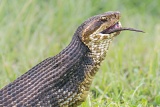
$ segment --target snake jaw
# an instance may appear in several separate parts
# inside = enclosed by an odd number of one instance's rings
[[[122,26],[120,21],[117,22],[109,27],[105,29],[100,32],[102,34],[114,34],[112,35],[116,36],[120,34],[120,31],[110,33],[111,30],[112,32],[112,30],[121,28]]]
[[[125,30],[132,31],[146,33],[144,31],[133,28],[126,27],[122,27],[121,23],[120,22],[119,20],[118,22],[117,22],[111,26],[101,31],[100,33],[105,34],[114,34],[114,36],[116,36],[120,34],[120,32]]]

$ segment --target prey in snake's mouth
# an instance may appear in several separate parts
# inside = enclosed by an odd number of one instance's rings
[[[141,32],[146,33],[144,31],[133,28],[126,27],[122,27],[120,22],[118,22],[108,28],[103,30],[103,31],[100,32],[103,34],[110,34],[116,32],[116,36],[117,35],[121,32],[119,31],[129,30],[130,31]]]

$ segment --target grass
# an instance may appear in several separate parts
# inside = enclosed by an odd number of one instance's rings
[[[63,1],[65,0],[48,0],[44,1],[34,0],[28,0],[24,1],[18,0],[14,1],[6,0],[1,0],[0,5],[0,69],[0,89],[14,80],[35,65],[46,58],[57,54],[68,45],[76,28],[85,20],[90,16],[112,10],[117,10],[122,13],[121,22],[123,26],[132,27],[144,30],[145,34],[129,32],[122,32],[112,43],[106,58],[103,62],[99,71],[95,77],[89,94],[85,102],[80,106],[83,107],[133,107],[156,107],[160,106],[160,41],[159,33],[160,29],[160,22],[159,18],[160,10],[159,8],[160,0],[147,0],[144,2],[137,0],[132,1],[124,0],[123,1],[115,0],[110,1],[106,0],[81,0],[77,1],[71,0]]]

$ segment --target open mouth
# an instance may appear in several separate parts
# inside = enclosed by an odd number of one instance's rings
[[[121,26],[120,22],[118,22],[108,28],[102,31],[101,33],[106,34],[114,33],[112,32],[116,29],[122,28],[121,27]],[[116,31],[118,32],[115,31],[118,35],[120,32],[121,31]]]
[[[121,32],[119,31],[129,30],[130,31],[141,32],[146,33],[144,31],[132,28],[124,27],[122,27],[120,22],[118,22],[108,28],[102,31],[101,33],[104,34],[110,34],[116,32],[115,36],[116,35],[117,35]]]

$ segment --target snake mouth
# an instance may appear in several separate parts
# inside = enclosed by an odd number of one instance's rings
[[[120,29],[122,27],[120,22],[116,22],[116,23],[112,25],[106,29],[105,29],[100,33],[105,34],[110,34],[116,32],[115,35],[121,34],[119,33],[121,32],[116,30],[116,29]]]
[[[140,32],[145,33],[144,31],[133,28],[126,27],[122,27],[120,22],[116,22],[116,23],[108,28],[103,30],[101,33],[104,34],[110,34],[114,33],[114,36],[119,35],[121,31],[127,30],[130,31]]]

